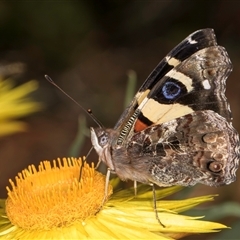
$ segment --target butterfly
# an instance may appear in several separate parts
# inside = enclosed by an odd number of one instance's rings
[[[156,67],[144,82],[128,107],[123,113],[113,129],[106,129],[102,127],[90,129],[92,144],[102,162],[106,164],[110,172],[114,172],[123,180],[130,180],[147,184],[153,184],[164,187],[175,185],[190,186],[200,183],[211,186],[219,186],[229,184],[235,180],[240,158],[239,143],[239,135],[232,125],[231,111],[225,95],[226,80],[232,70],[232,65],[225,48],[218,45],[213,29],[202,29],[191,34],[175,47]]]

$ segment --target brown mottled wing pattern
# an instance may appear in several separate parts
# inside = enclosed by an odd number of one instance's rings
[[[165,123],[148,128],[134,135],[128,143],[126,151],[127,157],[136,168],[145,169],[142,173],[149,181],[161,186],[181,185],[188,186],[200,183],[212,186],[218,186],[228,184],[234,181],[236,177],[236,171],[238,167],[239,155],[239,138],[238,134],[231,124],[218,114],[210,110],[198,111]]]

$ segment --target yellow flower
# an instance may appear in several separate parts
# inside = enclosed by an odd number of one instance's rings
[[[38,170],[32,165],[18,174],[14,182],[10,180],[11,188],[7,187],[8,193],[8,197],[6,201],[0,201],[0,239],[16,239],[20,240],[25,239],[178,239],[188,234],[197,233],[215,232],[227,227],[221,224],[212,222],[202,221],[195,217],[190,217],[178,214],[178,212],[184,211],[206,201],[210,201],[214,198],[211,196],[193,198],[179,201],[158,201],[157,206],[160,219],[165,226],[161,226],[156,219],[152,204],[152,191],[148,186],[140,185],[138,188],[138,193],[135,198],[133,189],[119,190],[112,195],[112,186],[108,186],[108,196],[104,199],[105,181],[105,176],[94,170],[93,163],[90,167],[85,161],[82,166],[82,160],[73,158],[65,158],[62,160],[59,159],[52,164],[48,161],[41,162]],[[172,187],[156,191],[158,199],[166,196],[180,190],[180,187]],[[116,187],[116,180],[110,182]],[[81,165],[82,167],[80,181],[79,180]]]
[[[12,80],[4,80],[0,79],[0,136],[7,135],[18,131],[22,131],[26,130],[26,124],[20,121],[12,120],[14,119],[28,115],[41,109],[41,104],[32,101],[26,96],[30,93],[36,90],[38,86],[37,82],[33,80],[14,88]]]

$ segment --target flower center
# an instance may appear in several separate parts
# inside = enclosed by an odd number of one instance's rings
[[[69,158],[61,160],[53,161],[53,167],[49,161],[40,162],[38,170],[32,165],[17,175],[16,179],[16,184],[11,180],[12,191],[7,186],[8,196],[6,203],[6,211],[8,217],[13,224],[25,229],[51,229],[55,227],[59,227],[71,225],[75,221],[83,221],[88,217],[94,216],[101,208],[104,200],[107,200],[112,193],[112,187],[108,186],[108,196],[104,199],[105,181],[105,176],[95,170],[93,162],[91,167],[85,161],[83,165],[82,159]],[[79,180],[80,170],[82,166],[80,182]]]

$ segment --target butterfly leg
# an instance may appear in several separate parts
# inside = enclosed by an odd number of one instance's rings
[[[86,160],[86,158],[84,157],[81,163],[79,175],[79,183],[81,180],[82,176],[82,172],[84,164],[84,163]]]
[[[105,183],[104,196],[102,201],[101,208],[103,206],[107,198],[108,194],[108,189],[110,177],[111,171],[109,167],[107,170],[105,181]]]
[[[134,195],[137,196],[137,181],[134,181]]]
[[[156,197],[155,184],[152,183],[151,186],[152,186],[153,198],[153,205],[157,221],[158,221],[161,226],[165,228],[166,227],[160,220],[159,216],[158,215],[157,206],[157,202],[155,201],[157,201]]]
[[[84,163],[90,154],[93,149],[93,147],[91,147],[91,148],[87,154],[86,157],[83,158],[82,163],[80,167],[79,179],[79,183],[81,181],[82,173],[82,171]],[[101,163],[101,159],[99,158],[98,162],[95,168],[96,170],[98,168],[100,163]]]
[[[102,161],[100,157],[99,158],[97,164],[95,168],[96,169],[98,169],[99,166]]]
[[[107,170],[105,184],[105,190],[104,197],[106,200],[108,193],[108,189],[110,177],[111,171],[109,167]]]

